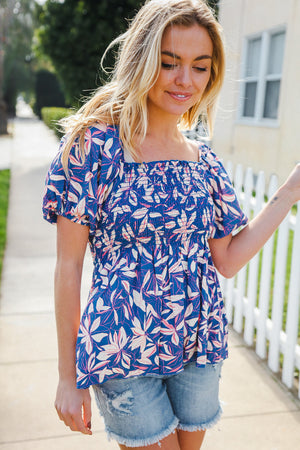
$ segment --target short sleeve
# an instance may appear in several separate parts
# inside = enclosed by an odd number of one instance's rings
[[[51,223],[56,223],[58,214],[70,220],[79,224],[89,226],[91,235],[95,232],[98,211],[97,194],[100,166],[101,168],[101,149],[103,145],[103,130],[96,128],[88,128],[85,133],[84,140],[84,148],[85,156],[83,159],[80,150],[78,140],[74,142],[69,155],[68,164],[69,175],[67,176],[62,165],[62,155],[64,144],[68,136],[63,137],[60,144],[59,151],[51,165],[46,178],[43,200],[43,215],[45,219]]]
[[[213,201],[214,211],[214,221],[212,225],[211,238],[221,238],[230,234],[247,224],[248,219],[241,209],[233,186],[229,177],[222,163],[215,153],[206,147],[204,159],[206,160],[208,168],[207,177],[208,187]]]

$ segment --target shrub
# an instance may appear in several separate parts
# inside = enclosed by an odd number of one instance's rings
[[[66,106],[63,93],[61,87],[57,78],[55,74],[45,69],[42,69],[36,72],[35,89],[35,102],[33,110],[41,119],[41,109],[44,107],[64,107]]]
[[[41,111],[41,115],[44,122],[50,129],[54,130],[55,133],[60,139],[63,134],[57,122],[61,119],[65,117],[74,113],[73,109],[58,107],[43,107]]]
[[[0,282],[1,280],[1,273],[3,261],[5,247],[6,241],[6,225],[7,221],[8,203],[9,194],[10,178],[10,170],[0,170]]]

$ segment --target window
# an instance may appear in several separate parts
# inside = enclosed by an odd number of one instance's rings
[[[243,67],[243,80],[241,100],[240,115],[241,119],[247,119],[253,122],[275,121],[278,117],[279,97],[283,62],[285,38],[285,31],[282,30],[274,32],[265,31],[261,35],[253,37],[247,39],[246,46],[246,52]]]

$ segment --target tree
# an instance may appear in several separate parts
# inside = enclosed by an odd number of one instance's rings
[[[34,112],[41,118],[41,109],[46,106],[47,107],[55,106],[56,107],[65,107],[65,100],[56,76],[53,72],[45,69],[39,69],[35,74],[35,100],[33,108]]]
[[[66,0],[62,1],[54,0],[47,0],[45,4],[40,7],[38,16],[41,24],[37,36],[42,51],[49,56],[60,79],[68,103],[76,105],[84,93],[97,87],[102,81],[99,76],[100,59],[108,44],[119,34],[127,28],[127,22],[125,18],[129,18],[134,15],[141,2],[134,0],[102,0],[98,2],[91,0]],[[112,58],[108,58],[106,62],[110,67],[112,64]]]
[[[216,17],[218,17],[219,7],[219,0],[208,0],[208,2],[207,2],[210,7],[215,11]]]
[[[32,58],[31,49],[31,45],[33,33],[33,11],[35,3],[33,0],[1,0],[0,6],[1,36],[2,49],[0,49],[2,56],[0,63],[0,90],[2,94],[2,100],[5,101],[7,113],[12,116],[15,114],[15,106],[18,93],[22,91],[30,91],[33,87],[33,74],[30,62]]]
[[[4,54],[5,39],[6,35],[5,33],[6,11],[6,0],[0,0],[0,134],[7,134],[7,110],[5,102],[3,96],[3,89],[4,67],[4,62],[3,64]]]

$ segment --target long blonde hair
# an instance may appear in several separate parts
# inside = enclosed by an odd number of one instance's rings
[[[169,25],[179,25],[187,27],[197,24],[206,29],[213,43],[213,49],[211,73],[209,81],[201,100],[182,115],[179,121],[179,128],[183,130],[190,129],[198,123],[200,117],[207,126],[210,137],[213,129],[214,114],[217,98],[223,82],[225,71],[225,60],[221,29],[211,10],[203,0],[148,0],[135,16],[126,32],[115,39],[108,47],[101,61],[102,68],[105,55],[115,44],[119,45],[115,66],[110,81],[96,90],[90,99],[81,107],[77,113],[62,120],[61,124],[68,136],[64,146],[63,161],[64,167],[67,172],[68,155],[75,139],[79,137],[79,144],[84,160],[84,133],[88,127],[98,122],[119,126],[119,135],[124,147],[128,149],[134,158],[137,154],[133,143],[138,135],[141,142],[146,135],[148,122],[147,111],[147,98],[149,90],[155,83],[158,77],[161,65],[161,43],[164,32]]]

